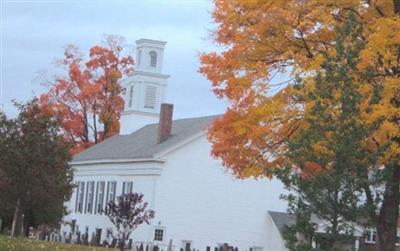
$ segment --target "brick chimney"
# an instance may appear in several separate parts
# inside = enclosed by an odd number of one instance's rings
[[[161,103],[160,116],[159,124],[158,137],[158,143],[161,143],[168,139],[168,138],[171,134],[172,124],[173,108],[173,104],[171,104],[163,103],[162,105]]]

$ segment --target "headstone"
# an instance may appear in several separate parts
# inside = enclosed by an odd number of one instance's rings
[[[167,251],[173,251],[172,248],[173,243],[173,239],[170,239],[168,246]]]
[[[114,237],[113,239],[110,246],[111,248],[115,248],[115,247],[117,243],[117,241]]]
[[[96,246],[100,246],[100,245],[102,230],[101,228],[96,228],[95,243],[94,245]]]

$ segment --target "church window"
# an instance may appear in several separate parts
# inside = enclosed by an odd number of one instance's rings
[[[123,184],[122,195],[130,193],[132,193],[133,189],[133,182],[123,182]]]
[[[95,182],[93,181],[89,181],[91,182],[87,182],[87,186],[86,209],[85,207],[87,213],[91,213],[93,212],[93,208],[94,190]]]
[[[107,196],[106,203],[110,202],[111,201],[115,201],[116,187],[116,181],[109,181],[107,185]]]
[[[156,105],[156,94],[157,90],[156,86],[151,85],[147,85],[145,89],[145,96],[144,107],[147,108],[154,109]]]
[[[150,60],[150,66],[152,67],[156,67],[157,65],[157,53],[155,51],[151,51],[149,52]]]
[[[164,231],[164,229],[157,228],[156,230],[155,228],[154,241],[163,241]]]
[[[132,107],[133,101],[134,87],[133,85],[130,86],[129,97],[129,107]]]
[[[85,182],[78,182],[77,196],[76,205],[75,211],[81,213],[82,213],[83,209],[84,194],[85,186]]]
[[[105,186],[105,182],[103,181],[99,181],[97,182],[96,199],[96,204],[95,213],[97,213],[101,214],[103,209],[104,198]]]

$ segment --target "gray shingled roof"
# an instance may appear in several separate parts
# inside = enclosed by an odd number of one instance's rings
[[[295,220],[294,216],[284,212],[268,211],[275,225],[281,234],[282,236],[285,225],[286,226],[289,226],[293,224],[294,224]]]
[[[158,131],[158,124],[150,124],[128,135],[117,135],[110,138],[83,151],[79,154],[75,155],[72,162],[99,160],[137,159],[142,159],[153,158],[155,154],[164,150],[206,129],[217,116],[209,116],[203,117],[193,118],[174,120],[172,124],[172,129],[171,136],[165,141],[160,144],[157,143]]]

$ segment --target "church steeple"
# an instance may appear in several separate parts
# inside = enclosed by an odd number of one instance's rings
[[[129,134],[148,124],[157,123],[159,119],[160,106],[165,100],[167,85],[167,80],[170,75],[162,74],[163,59],[164,49],[166,42],[147,39],[141,39],[136,41],[136,51],[135,72],[126,81],[125,109],[121,117],[121,134]]]

